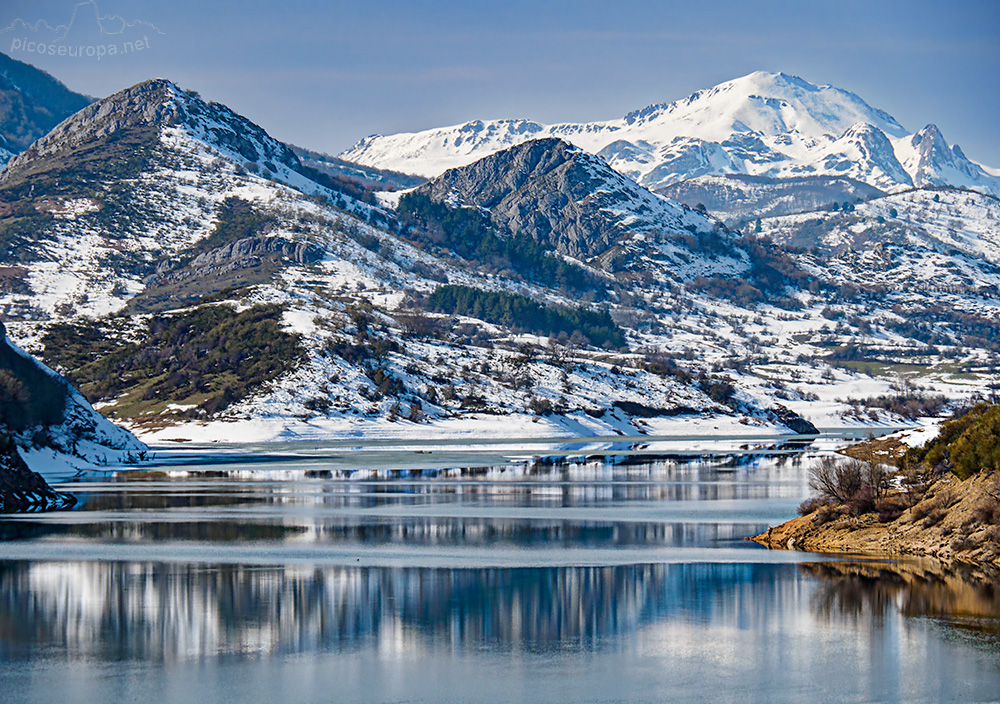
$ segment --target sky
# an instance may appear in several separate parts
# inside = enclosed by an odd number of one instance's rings
[[[756,70],[781,71],[848,90],[893,116],[911,132],[933,122],[973,160],[1000,168],[1000,0],[931,1],[841,0],[726,0],[711,2],[513,0],[506,2],[421,0],[241,2],[202,0],[98,0],[78,6],[78,0],[5,0],[0,7],[0,52],[44,69],[76,91],[100,98],[148,78],[163,77],[244,114],[281,140],[335,155],[367,135],[421,130],[478,119],[525,118],[547,123],[613,119],[650,104],[671,101]],[[37,53],[38,45],[51,46],[61,33],[76,55]]]

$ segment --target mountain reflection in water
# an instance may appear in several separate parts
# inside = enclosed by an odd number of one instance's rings
[[[509,650],[597,647],[603,640],[637,631],[647,624],[681,615],[701,621],[753,618],[759,606],[737,615],[719,609],[737,593],[759,605],[776,605],[781,584],[796,578],[795,565],[777,566],[748,564],[640,565],[611,567],[480,569],[250,567],[237,565],[206,566],[156,563],[3,563],[0,568],[0,593],[7,595],[0,628],[5,649],[37,643],[65,648],[73,654],[166,659],[228,653],[295,652],[344,647],[400,631],[424,642],[424,647],[479,648],[486,644]]]
[[[988,583],[887,563],[788,565],[760,564],[682,564],[506,569],[448,569],[333,567],[262,567],[121,562],[35,563],[9,561],[0,563],[0,594],[5,595],[0,630],[5,658],[42,646],[63,649],[71,656],[97,655],[109,659],[178,659],[222,654],[287,653],[360,647],[396,633],[424,649],[473,650],[488,647],[509,651],[613,648],[619,636],[631,635],[653,624],[677,621],[718,629],[763,627],[798,607],[785,599],[816,583],[810,602],[816,618],[880,622],[891,612],[975,617],[996,635],[1000,598]]]
[[[246,467],[233,463],[204,474],[195,465],[162,472],[78,479],[69,489],[81,497],[78,511],[13,517],[0,521],[0,700],[14,704],[68,701],[96,704],[112,701],[309,702],[623,702],[640,701],[745,702],[856,701],[919,702],[995,700],[1000,680],[1000,644],[992,640],[998,607],[986,581],[908,563],[873,562],[802,565],[826,557],[763,549],[740,539],[786,519],[808,492],[806,468],[790,456],[746,466],[658,462],[636,465],[593,462],[566,467],[510,465],[479,470],[434,469],[431,477],[396,471],[387,460],[362,479],[310,478],[324,463],[311,458]]]

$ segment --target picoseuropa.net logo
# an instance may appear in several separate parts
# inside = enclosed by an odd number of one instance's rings
[[[90,0],[74,5],[68,23],[53,26],[43,19],[32,22],[19,18],[0,31],[0,46],[6,45],[12,57],[18,54],[40,55],[100,60],[107,57],[132,54],[150,49],[153,45],[150,38],[163,34],[154,24],[141,20],[126,21],[119,15],[101,15],[96,1]]]

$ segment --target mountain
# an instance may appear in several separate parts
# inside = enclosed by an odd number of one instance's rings
[[[688,278],[717,273],[720,269],[742,271],[748,267],[745,255],[732,246],[733,235],[705,215],[654,194],[611,168],[605,161],[557,138],[528,141],[483,158],[468,166],[452,169],[414,190],[435,201],[487,211],[494,223],[512,232],[524,232],[563,255],[614,270],[628,269],[639,253],[655,250],[665,272]],[[725,252],[728,257],[700,257],[694,262],[688,241],[692,236],[713,240],[715,255]]]
[[[117,309],[143,287],[145,278],[166,272],[177,252],[186,251],[213,229],[217,205],[228,196],[254,198],[252,174],[292,189],[301,197],[338,197],[334,192],[303,174],[306,170],[289,147],[269,136],[258,126],[216,103],[207,103],[167,81],[158,79],[138,84],[91,105],[68,118],[12,160],[0,175],[0,241],[8,255],[3,288],[11,293],[30,289],[32,298],[18,297],[6,314],[20,316],[54,314],[57,307],[94,315]],[[372,208],[345,195],[341,199],[366,214]]]
[[[702,210],[677,204],[612,168],[607,160],[562,138],[524,139],[405,191],[377,192],[345,171],[323,169],[323,155],[301,156],[228,108],[159,78],[126,89],[76,113],[14,160],[0,178],[0,311],[12,339],[72,382],[101,413],[153,441],[296,439],[363,436],[408,437],[446,434],[507,436],[809,431],[817,426],[899,421],[986,390],[999,364],[990,330],[997,311],[989,256],[992,196],[949,189],[919,191],[944,202],[934,216],[936,266],[889,280],[875,240],[892,210],[865,212],[855,198],[820,210],[798,225],[765,216],[758,232],[732,230]],[[920,207],[901,207],[909,191],[891,194],[900,219],[889,254],[902,260]],[[814,195],[854,192],[877,201],[884,192],[846,175],[815,187]],[[879,152],[879,138],[859,128],[835,149]],[[746,189],[789,187],[744,174]],[[633,121],[660,119],[660,109]],[[932,250],[918,246],[909,262]],[[950,228],[962,242],[943,239]],[[843,246],[827,238],[835,228]]]
[[[732,226],[739,227],[752,222],[757,218],[778,216],[827,208],[831,203],[855,202],[883,196],[884,192],[865,183],[846,177],[805,176],[784,178],[742,175],[718,175],[694,178],[656,190],[658,194],[679,202],[701,204],[710,212]]]
[[[550,427],[606,433],[646,414],[650,419],[715,410],[749,415],[761,423],[796,422],[771,402],[735,392],[724,380],[683,374],[661,360],[653,371],[634,360],[611,364],[583,350],[620,350],[632,344],[606,309],[579,305],[562,284],[589,300],[602,296],[613,275],[561,253],[558,248],[601,257],[624,244],[634,248],[633,269],[661,250],[665,261],[683,267],[678,250],[700,263],[687,275],[746,269],[745,255],[695,257],[680,239],[728,242],[733,236],[704,216],[654,195],[609,168],[603,161],[555,139],[500,156],[470,172],[468,197],[481,197],[475,170],[497,169],[512,184],[523,165],[531,171],[520,192],[506,201],[513,213],[530,202],[550,202],[549,223],[515,236],[513,219],[464,233],[479,252],[427,247],[425,234],[403,224],[398,213],[327,186],[287,148],[235,113],[158,79],[117,93],[73,115],[15,159],[0,178],[0,236],[6,239],[0,307],[14,335],[75,383],[107,415],[155,437],[176,437],[178,427],[225,419],[273,436],[292,426],[299,433],[408,419],[444,424],[451,417],[553,414]],[[601,233],[558,222],[558,205],[572,195],[587,200],[576,215],[604,222]],[[446,238],[479,210],[443,205]],[[553,335],[555,357],[540,354],[525,335]],[[461,310],[470,301],[489,301],[493,310],[474,322]]]
[[[92,102],[91,98],[74,92],[47,73],[25,63],[18,61],[0,53],[0,164],[6,163],[13,155],[22,151],[35,140],[43,136],[59,122]]]
[[[324,153],[290,145],[293,150],[303,165],[317,170],[334,178],[348,179],[359,183],[366,188],[385,191],[411,188],[422,184],[426,179],[422,177],[362,166]]]
[[[871,199],[848,207],[763,219],[761,232],[774,241],[829,254],[830,274],[854,285],[880,286],[903,291],[918,289],[952,294],[964,292],[970,295],[961,307],[987,317],[993,314],[996,306],[991,302],[1000,288],[1000,199],[979,192],[937,188],[912,190]],[[920,317],[925,321],[935,313],[929,309]]]
[[[344,159],[373,167],[394,169],[430,177],[527,140],[558,137],[605,159],[612,167],[653,191],[695,179],[714,176],[744,176],[778,178],[849,178],[886,192],[930,185],[953,185],[1000,195],[1000,181],[988,171],[966,158],[958,147],[949,147],[933,125],[915,134],[908,133],[891,115],[872,107],[852,93],[830,86],[819,86],[783,73],[757,72],[673,102],[652,105],[613,121],[548,125],[524,120],[478,121],[420,132],[365,138],[339,156]]]

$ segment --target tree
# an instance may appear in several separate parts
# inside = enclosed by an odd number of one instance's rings
[[[809,485],[812,490],[818,493],[822,500],[843,504],[848,502],[861,491],[863,484],[862,462],[857,460],[841,461],[837,458],[832,456],[824,457],[809,470]]]
[[[867,461],[853,458],[844,460],[831,456],[823,458],[809,470],[809,484],[811,489],[817,493],[820,502],[846,505],[856,515],[876,509],[876,502],[884,498],[890,486],[890,479],[887,467],[875,461]]]

